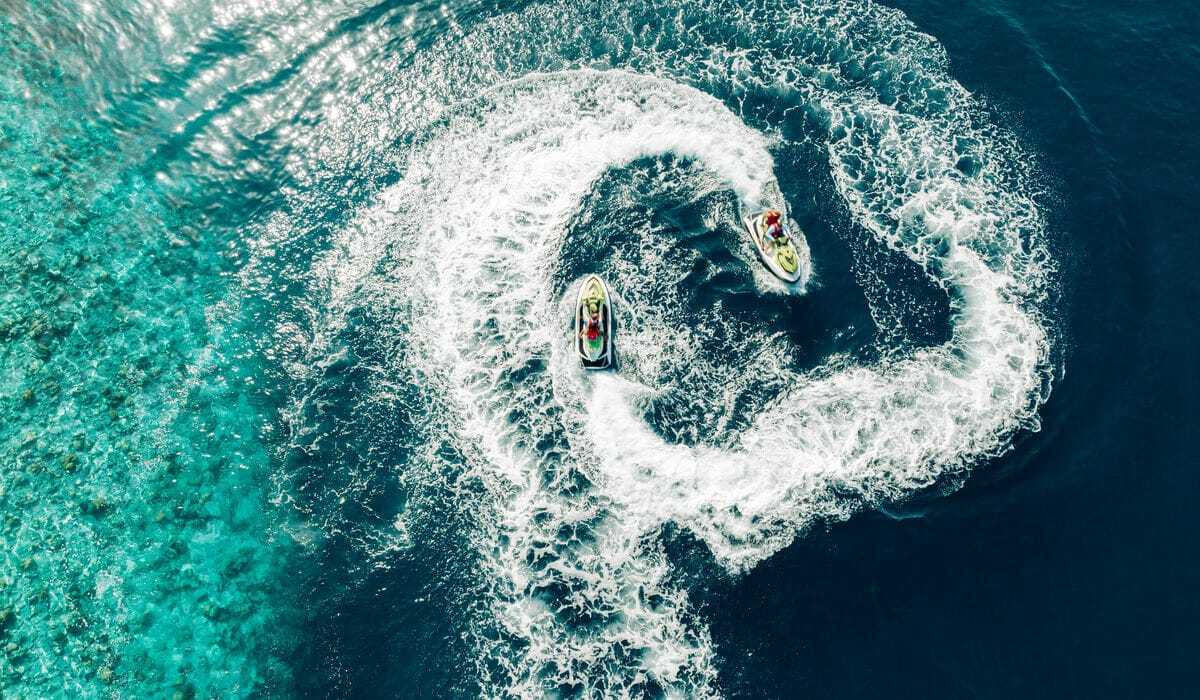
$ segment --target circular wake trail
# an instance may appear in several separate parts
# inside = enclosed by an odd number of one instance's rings
[[[311,337],[324,337],[358,307],[406,310],[402,354],[387,371],[420,378],[437,398],[430,431],[444,431],[466,461],[460,505],[472,519],[487,597],[474,622],[482,690],[486,696],[712,696],[718,694],[717,659],[708,633],[672,576],[659,532],[670,521],[695,532],[730,573],[743,572],[790,543],[812,523],[842,519],[864,507],[894,502],[1007,450],[1018,431],[1037,429],[1037,410],[1047,397],[1052,374],[1051,329],[1046,317],[1054,273],[1040,218],[1011,138],[986,124],[972,96],[946,75],[941,48],[898,13],[871,3],[813,3],[791,8],[682,3],[607,9],[563,3],[535,6],[456,31],[458,51],[420,57],[369,77],[363,89],[375,96],[356,116],[362,128],[336,132],[344,117],[321,122],[309,139],[329,161],[399,142],[402,177],[342,232],[309,281],[324,310]],[[809,372],[752,358],[779,356],[780,338],[754,328],[726,327],[717,308],[710,323],[736,336],[738,359],[717,364],[692,352],[700,336],[679,329],[677,309],[637,291],[639,279],[683,280],[666,260],[671,243],[649,226],[629,232],[642,238],[640,263],[611,259],[569,238],[610,175],[649,161],[684,163],[664,177],[699,200],[716,192],[737,205],[708,208],[710,229],[737,231],[737,210],[787,205],[775,177],[771,150],[797,134],[827,162],[829,189],[872,243],[896,250],[945,291],[950,301],[950,339],[937,346],[883,348],[881,361],[861,365],[836,355]],[[591,254],[616,295],[618,373],[587,374],[578,368],[569,339],[574,267],[588,268]],[[647,408],[665,388],[661,367],[695,363],[690,382],[720,389],[711,411],[754,405],[745,420],[713,421],[703,440],[684,444],[654,425]],[[725,241],[736,258],[758,267],[743,238]],[[881,329],[896,321],[883,307],[871,306]],[[780,287],[756,277],[756,290],[767,298]],[[774,390],[763,398],[756,382],[766,373]],[[440,466],[412,464],[406,478]],[[812,273],[802,240],[805,280]]]

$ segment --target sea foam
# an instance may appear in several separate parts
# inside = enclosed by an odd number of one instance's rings
[[[361,120],[380,129],[317,132],[323,153],[353,156],[365,146],[401,142],[396,159],[404,177],[343,229],[331,251],[313,267],[312,294],[323,308],[306,337],[320,338],[356,308],[404,308],[403,353],[385,372],[420,378],[435,390],[438,419],[463,457],[453,482],[463,484],[459,506],[471,515],[486,601],[473,620],[483,694],[543,694],[712,696],[719,693],[718,660],[707,631],[672,578],[659,533],[666,522],[690,529],[731,574],[741,573],[793,541],[804,529],[944,483],[1008,448],[1018,431],[1034,429],[1053,374],[1047,305],[1055,278],[1041,219],[1011,138],[989,124],[972,96],[946,75],[942,49],[897,12],[867,2],[770,9],[723,3],[604,9],[564,2],[502,15],[461,33],[455,53],[420,56],[379,74]],[[857,363],[839,355],[803,372],[786,361],[786,343],[777,336],[711,319],[751,360],[696,366],[694,381],[721,387],[703,399],[728,414],[763,376],[774,389],[746,415],[721,422],[701,440],[666,437],[645,415],[665,369],[691,358],[702,329],[680,330],[670,300],[639,297],[638,276],[674,279],[666,243],[644,228],[640,264],[612,260],[620,364],[617,374],[584,374],[578,368],[560,319],[571,316],[571,280],[560,276],[571,228],[599,179],[642,160],[669,157],[688,163],[681,187],[700,193],[729,192],[738,207],[709,211],[714,228],[737,231],[737,209],[787,205],[775,180],[772,150],[784,139],[777,124],[797,114],[801,138],[824,154],[831,190],[869,239],[902,255],[946,293],[950,309],[950,339],[933,347],[887,347],[875,363]],[[409,463],[407,477],[436,479],[444,461]],[[732,255],[753,266],[747,244],[736,238]],[[762,277],[757,287],[766,297],[781,286]]]

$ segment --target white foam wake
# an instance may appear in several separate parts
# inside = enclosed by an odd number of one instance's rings
[[[391,91],[403,99],[362,118],[371,125],[396,120],[413,146],[401,158],[405,177],[343,233],[330,256],[317,265],[328,314],[336,317],[359,304],[394,304],[398,298],[411,313],[404,340],[421,376],[445,391],[453,415],[445,420],[485,496],[463,495],[479,529],[472,537],[488,569],[488,612],[479,619],[480,677],[487,695],[714,695],[717,663],[707,631],[690,613],[685,592],[672,585],[658,530],[671,520],[695,532],[731,572],[742,571],[782,548],[813,521],[843,518],[865,505],[894,501],[1005,450],[1016,431],[1033,427],[1049,389],[1050,340],[1041,309],[1053,268],[1040,239],[1042,224],[1001,135],[977,123],[971,95],[944,75],[939,47],[886,7],[815,3],[767,13],[738,6],[737,32],[727,33],[721,7],[640,9],[664,20],[646,36],[637,11],[594,11],[566,3],[500,17],[461,38],[461,51],[404,67]],[[562,320],[571,315],[558,270],[571,241],[562,239],[600,178],[639,159],[667,154],[697,163],[687,185],[695,191],[731,191],[745,208],[783,205],[768,147],[779,137],[751,128],[723,103],[688,85],[771,95],[807,112],[828,155],[830,178],[853,218],[879,241],[907,256],[950,295],[951,339],[936,348],[897,348],[874,366],[833,358],[812,372],[743,363],[709,370],[734,398],[757,372],[769,373],[779,390],[740,431],[679,445],[649,427],[644,408],[657,390],[656,357],[677,361],[690,341],[619,297],[621,374],[583,375],[572,356]],[[618,297],[635,275],[673,274],[652,260],[646,269],[619,267],[611,280]],[[738,329],[744,347],[781,343],[753,329]],[[355,139],[330,136],[324,152],[353,152]],[[770,53],[741,47],[790,38]],[[639,72],[578,70],[592,64],[635,69]],[[562,36],[562,26],[592,29]],[[744,244],[736,252],[753,263]]]
[[[969,242],[986,235],[998,214],[976,207],[988,197],[950,176],[924,179],[887,213],[901,224],[876,231],[927,269],[935,270],[953,298],[954,330],[950,342],[877,367],[830,366],[815,374],[789,377],[793,390],[779,395],[728,448],[670,444],[648,427],[636,409],[637,398],[653,390],[615,376],[581,377],[560,329],[564,300],[553,293],[552,273],[568,222],[591,184],[607,171],[641,157],[669,153],[695,159],[750,206],[779,201],[764,140],[713,99],[674,82],[619,72],[542,74],[495,87],[478,104],[465,109],[412,156],[406,180],[385,196],[394,237],[415,243],[414,258],[429,263],[430,314],[413,321],[412,333],[447,373],[462,415],[461,433],[499,504],[499,518],[489,523],[499,649],[490,658],[507,658],[504,685],[524,693],[615,677],[634,689],[642,667],[646,681],[692,693],[711,691],[712,658],[704,631],[688,626],[682,593],[647,606],[640,596],[663,591],[664,559],[647,535],[668,520],[690,527],[731,571],[743,570],[776,551],[816,518],[841,517],[862,504],[897,498],[1002,447],[1017,417],[1027,416],[1040,387],[1047,337],[1038,323],[1009,298],[1015,278],[993,270]],[[849,203],[871,213],[880,209],[843,170],[834,176]],[[556,472],[574,470],[597,486],[585,491]],[[635,660],[612,656],[624,648],[640,650]],[[513,661],[512,639],[521,639],[522,653]],[[608,664],[624,672],[598,672]]]

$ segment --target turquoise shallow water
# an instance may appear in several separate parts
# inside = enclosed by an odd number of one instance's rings
[[[0,186],[5,214],[0,234],[0,269],[6,284],[0,308],[0,372],[3,522],[2,621],[5,648],[0,673],[6,697],[97,696],[110,686],[119,695],[158,696],[235,693],[286,685],[290,672],[283,660],[294,619],[279,619],[275,602],[288,596],[289,541],[274,520],[272,474],[255,361],[230,284],[238,251],[231,243],[241,222],[199,169],[168,162],[154,149],[163,147],[124,105],[97,109],[107,74],[86,62],[86,35],[63,23],[67,8],[38,8],[7,14],[3,22],[5,72],[0,89]]]
[[[1195,418],[1195,372],[1178,350],[1197,291],[1179,271],[1196,246],[1185,240],[1194,145],[1180,134],[1189,99],[1160,101],[1139,66],[1173,66],[1158,78],[1182,96],[1198,64],[1193,21],[1062,3],[887,6],[864,2],[405,3],[0,2],[0,691],[3,697],[996,697],[1176,691],[1192,638],[1171,621],[1196,618],[1177,541],[1194,449],[1178,443]],[[613,373],[581,373],[566,342],[576,284],[596,271],[614,288],[619,365]],[[805,257],[803,284],[785,288],[757,263],[738,226],[740,212],[770,205],[788,210]],[[1049,41],[1058,26],[1078,26],[1076,57]],[[1110,82],[1089,62],[1117,46]]]

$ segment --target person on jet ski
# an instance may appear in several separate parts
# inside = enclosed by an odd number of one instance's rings
[[[604,333],[599,313],[600,309],[598,303],[592,302],[587,309],[591,316],[586,319],[584,327],[580,332],[580,339],[586,337],[588,341],[595,342],[597,338],[604,339]]]
[[[765,230],[763,239],[764,243],[764,249],[769,251],[784,238],[784,232],[781,217],[781,213],[777,210],[768,210],[764,217]]]

